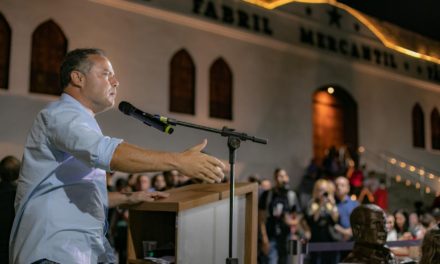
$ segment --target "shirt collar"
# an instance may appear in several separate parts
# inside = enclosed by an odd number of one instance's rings
[[[61,101],[69,102],[75,105],[80,109],[83,111],[84,111],[93,117],[95,116],[95,115],[92,110],[87,108],[83,105],[80,102],[70,95],[66,93],[62,93],[61,97],[60,98]]]

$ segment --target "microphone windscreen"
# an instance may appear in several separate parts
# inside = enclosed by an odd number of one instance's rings
[[[132,113],[135,109],[130,103],[123,101],[119,104],[119,106],[118,107],[121,112],[123,112],[123,113],[128,115]]]

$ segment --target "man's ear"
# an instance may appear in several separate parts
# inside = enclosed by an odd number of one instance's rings
[[[73,71],[70,73],[71,81],[72,85],[76,87],[82,88],[84,86],[85,78],[84,74],[78,71]]]

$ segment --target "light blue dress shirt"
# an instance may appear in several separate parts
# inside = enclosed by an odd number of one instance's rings
[[[15,204],[16,214],[10,238],[10,263],[19,264],[28,264],[43,258],[60,263],[93,264],[100,262],[114,262],[113,253],[104,235],[106,212],[108,201],[106,185],[106,171],[110,171],[110,162],[115,149],[123,140],[104,136],[101,131],[92,113],[69,95],[63,94],[59,100],[50,104],[39,113],[29,133],[25,147],[22,166],[19,177]]]

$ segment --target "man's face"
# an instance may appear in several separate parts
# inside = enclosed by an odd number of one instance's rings
[[[174,186],[178,186],[179,184],[179,172],[176,170],[172,170],[168,176],[168,179],[165,180],[171,185]]]
[[[100,55],[91,55],[87,58],[93,65],[89,71],[90,72],[84,73],[85,79],[85,83],[82,88],[81,91],[82,94],[87,101],[88,105],[94,113],[98,113],[104,111],[109,108],[113,107],[115,103],[116,93],[116,89],[119,85],[119,83],[115,76],[112,66],[110,62],[107,58]]]
[[[148,176],[144,175],[140,175],[137,177],[139,177],[138,181],[139,183],[138,190],[141,191],[149,191],[147,190],[151,187],[150,184],[150,180]]]
[[[280,170],[277,174],[275,178],[276,181],[278,186],[283,186],[288,183],[289,183],[289,177],[286,172],[285,170]]]
[[[349,190],[350,190],[348,181],[346,178],[338,177],[335,182],[336,188],[336,195],[341,198],[346,196],[349,192]]]
[[[261,183],[261,189],[265,191],[268,190],[270,190],[272,188],[271,183],[269,180],[262,180]]]

